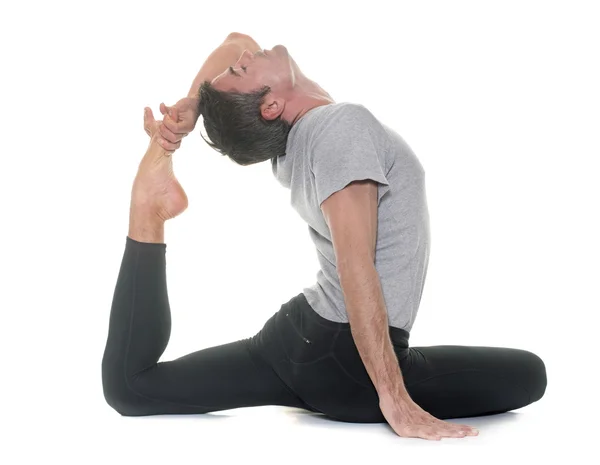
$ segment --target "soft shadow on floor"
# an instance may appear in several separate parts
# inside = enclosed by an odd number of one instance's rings
[[[298,408],[273,406],[276,411],[267,411],[262,408],[248,408],[193,415],[160,415],[140,417],[128,417],[128,419],[143,419],[143,421],[174,422],[215,422],[224,424],[237,418],[250,416],[254,418],[276,414],[283,414],[289,419],[300,424],[313,428],[336,429],[343,431],[353,430],[360,431],[370,431],[375,434],[382,429],[389,429],[389,425],[382,423],[354,423],[338,421],[321,414]],[[481,434],[489,433],[504,428],[518,419],[520,413],[512,411],[506,413],[477,417],[446,420],[453,423],[466,424],[478,428]]]
[[[197,414],[180,414],[158,415],[135,417],[128,417],[135,419],[143,419],[146,421],[158,421],[162,422],[167,421],[173,421],[177,422],[186,421],[209,421],[211,422],[220,420],[223,421],[236,416],[235,412],[233,414],[218,412],[213,413]]]
[[[317,427],[336,428],[343,429],[373,427],[380,428],[382,424],[374,424],[352,423],[337,421],[321,414],[302,409],[284,407],[282,411],[284,414],[292,417],[300,423]],[[453,423],[464,424],[475,427],[481,431],[490,431],[497,428],[502,428],[517,420],[520,415],[519,412],[510,411],[504,413],[484,416],[445,420]]]

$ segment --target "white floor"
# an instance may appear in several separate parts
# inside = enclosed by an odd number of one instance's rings
[[[460,464],[471,463],[499,464],[544,463],[577,459],[574,463],[597,463],[597,447],[583,437],[587,435],[581,422],[560,423],[552,398],[548,397],[537,403],[514,412],[494,416],[460,420],[480,428],[480,436],[461,439],[444,439],[438,442],[397,437],[386,424],[361,425],[335,422],[302,410],[280,407],[266,407],[237,409],[214,414],[191,416],[164,416],[133,418],[122,417],[100,402],[94,404],[94,412],[84,408],[45,415],[42,410],[38,415],[21,418],[23,430],[16,441],[9,441],[3,452],[11,451],[12,460],[1,463],[41,463],[47,461],[69,464],[99,463],[117,464],[255,463],[259,464],[428,463]]]

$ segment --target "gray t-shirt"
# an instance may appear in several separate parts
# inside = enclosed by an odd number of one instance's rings
[[[285,155],[272,159],[273,174],[280,183],[291,190],[291,205],[309,225],[309,234],[316,247],[320,268],[315,285],[302,289],[307,301],[318,314],[327,319],[339,322],[348,322],[344,299],[336,267],[336,260],[330,231],[320,208],[321,202],[355,180],[372,179],[378,183],[378,227],[375,265],[378,272],[387,309],[389,325],[410,332],[418,311],[428,266],[430,245],[429,217],[425,188],[425,171],[412,150],[396,132],[380,122],[363,105],[344,102],[314,107],[295,123],[290,131]]]

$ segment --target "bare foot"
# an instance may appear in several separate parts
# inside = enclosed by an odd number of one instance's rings
[[[156,215],[162,222],[180,215],[188,206],[188,198],[182,187],[174,175],[172,159],[173,152],[168,152],[158,144],[157,139],[161,135],[157,133],[151,139],[147,152],[140,163],[136,177],[133,184],[131,200],[131,207],[132,211],[150,215]]]

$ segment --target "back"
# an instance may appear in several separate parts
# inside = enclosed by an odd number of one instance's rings
[[[315,284],[302,290],[311,307],[324,318],[339,322],[348,322],[344,299],[337,272],[335,255],[329,229],[320,208],[324,200],[354,180],[372,179],[378,183],[378,227],[375,266],[379,274],[390,325],[410,332],[418,311],[428,266],[430,243],[429,218],[425,189],[425,173],[421,164],[405,141],[392,129],[381,123],[362,105],[350,103],[336,103],[313,108],[294,124],[290,132],[285,155],[272,160],[273,174],[283,186],[291,189],[291,205],[308,224],[310,237],[315,245],[320,266]]]

